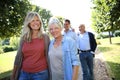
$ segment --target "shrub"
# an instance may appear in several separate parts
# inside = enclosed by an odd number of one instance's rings
[[[120,38],[120,31],[116,31],[114,34],[114,36],[118,37],[119,36]]]
[[[2,47],[4,52],[14,51],[14,47],[12,46],[4,46]]]
[[[99,39],[101,39],[101,35],[99,33],[96,38]]]
[[[97,37],[97,39],[100,39],[107,38],[107,35],[102,34],[98,34]]]
[[[109,36],[110,35],[105,34],[101,34],[103,33],[97,35],[97,39],[109,38]],[[111,34],[110,36],[113,37]]]
[[[102,37],[105,38],[109,38],[109,35],[107,35],[103,34]]]

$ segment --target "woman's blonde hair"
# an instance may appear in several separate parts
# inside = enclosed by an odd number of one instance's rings
[[[42,26],[43,27],[42,21],[40,15],[36,12],[28,12],[26,17],[25,18],[23,30],[22,35],[23,40],[29,42],[31,42],[32,36],[32,31],[29,25],[32,20],[33,20],[35,16],[37,16],[40,22],[40,28],[38,34],[38,38],[41,38],[42,36],[43,30]]]

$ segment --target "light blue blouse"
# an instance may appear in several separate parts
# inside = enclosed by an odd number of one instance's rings
[[[63,32],[63,36],[66,37],[70,37],[76,41],[77,44],[77,34],[71,30],[70,30],[66,32]]]
[[[73,38],[67,37],[63,37],[62,44],[63,59],[63,63],[64,75],[64,80],[72,80],[73,69],[72,68],[73,65],[78,65],[79,67],[80,61],[79,63],[79,58],[77,56],[77,47],[75,43],[75,40],[71,39]],[[50,44],[49,49],[50,50],[53,46],[55,40],[53,39]]]

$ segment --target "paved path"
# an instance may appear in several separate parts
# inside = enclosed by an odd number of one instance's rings
[[[111,76],[111,72],[110,68],[106,62],[105,61],[104,56],[103,58],[103,53],[101,53],[97,48],[96,53],[96,54],[94,62],[94,70],[95,80],[112,80]]]
[[[111,73],[109,69],[111,68],[108,69],[109,66],[106,67],[107,64],[105,63],[104,58],[102,54],[102,52],[101,54],[99,50],[96,50],[96,54],[94,60],[94,76],[95,80],[111,80],[113,79],[109,76],[112,75],[109,73]],[[78,80],[82,80],[82,72],[80,67],[79,78]]]

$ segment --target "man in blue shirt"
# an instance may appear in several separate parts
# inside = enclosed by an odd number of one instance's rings
[[[93,71],[93,63],[94,53],[97,46],[96,41],[94,37],[93,33],[85,31],[85,25],[83,24],[82,23],[79,27],[80,34],[79,32],[78,37],[77,43],[79,50],[79,55],[81,63],[83,74],[83,80],[94,80]]]
[[[64,23],[64,29],[65,29],[63,34],[65,38],[67,35],[67,37],[71,37],[73,39],[77,42],[77,36],[75,32],[74,33],[74,29],[71,28],[71,24],[69,19],[66,19]]]

